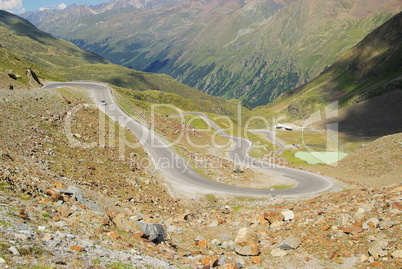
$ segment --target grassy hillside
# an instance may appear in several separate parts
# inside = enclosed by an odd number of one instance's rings
[[[55,68],[64,68],[82,65],[86,63],[94,64],[99,63],[107,64],[108,61],[97,55],[78,48],[72,44],[63,40],[54,37],[38,29],[26,20],[0,9],[0,28],[1,44],[3,48],[12,52],[41,67],[51,70]]]
[[[402,4],[396,0],[312,0],[278,1],[269,0],[241,1],[206,0],[179,3],[149,10],[124,9],[112,10],[103,13],[87,12],[85,16],[76,16],[83,8],[47,13],[38,13],[40,20],[36,19],[32,13],[30,17],[38,27],[55,35],[71,41],[83,48],[99,54],[113,62],[139,70],[168,74],[186,84],[208,93],[226,98],[244,98],[254,105],[262,105],[272,101],[282,93],[310,81],[338,59],[346,50],[360,41],[369,33],[401,10]]]
[[[38,88],[39,84],[32,76],[32,71],[39,79],[40,83],[43,83],[48,80],[55,81],[63,81],[64,79],[59,76],[55,75],[48,71],[40,67],[17,56],[12,53],[0,48],[0,89],[7,89],[11,83],[14,87],[14,89],[26,89],[28,86],[32,88],[37,86]]]
[[[138,71],[121,66],[112,64],[103,58],[99,56],[81,49],[70,43],[54,37],[39,30],[26,20],[5,11],[0,11],[0,43],[2,48],[9,51],[15,55],[26,60],[22,65],[27,66],[33,65],[39,70],[50,70],[57,75],[52,76],[39,74],[42,79],[57,80],[92,80],[106,82],[117,86],[140,91],[149,90],[155,90],[178,94],[194,103],[202,111],[209,111],[217,113],[225,113],[230,114],[234,112],[236,107],[233,102],[228,102],[221,98],[211,96],[189,87],[176,81],[169,76]],[[6,69],[18,70],[19,73],[23,73],[22,69],[3,67]],[[20,83],[26,83],[24,80]]]
[[[286,116],[289,120],[306,119],[314,112],[335,101],[339,102],[340,125],[356,133],[357,129],[364,133],[373,132],[377,129],[378,133],[383,130],[384,134],[393,133],[401,131],[402,121],[399,113],[402,109],[401,103],[402,91],[402,68],[400,64],[402,60],[401,38],[402,34],[402,13],[401,12],[374,31],[358,44],[343,54],[336,63],[311,82],[303,86],[285,93],[272,104],[267,107],[260,107],[252,111],[249,116],[256,115],[263,115],[268,116],[279,115]]]

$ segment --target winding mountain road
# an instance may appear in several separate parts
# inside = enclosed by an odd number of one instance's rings
[[[303,196],[323,192],[331,189],[334,185],[334,180],[324,176],[300,170],[277,166],[271,167],[271,165],[252,158],[247,154],[252,145],[251,141],[236,137],[229,137],[213,122],[203,113],[195,112],[221,135],[235,142],[234,148],[230,151],[229,155],[231,159],[251,168],[263,169],[299,181],[298,185],[290,189],[272,190],[253,189],[230,186],[213,181],[195,172],[183,158],[179,156],[171,149],[166,141],[142,123],[132,117],[119,107],[112,95],[110,87],[104,84],[92,82],[63,82],[61,83],[47,83],[42,89],[51,89],[63,87],[78,87],[87,89],[90,93],[96,105],[112,119],[128,129],[137,137],[154,164],[171,183],[176,187],[188,192],[210,193],[256,197],[283,196]],[[106,101],[108,106],[101,106],[100,101],[102,100]]]
[[[266,133],[266,138],[267,138],[279,146],[279,148],[276,152],[277,155],[281,155],[284,150],[285,150],[286,146],[286,145],[277,138],[275,137],[274,139],[273,134],[273,132],[272,131],[264,130],[247,130],[253,133]]]

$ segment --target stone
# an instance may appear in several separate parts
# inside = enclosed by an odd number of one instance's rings
[[[213,228],[215,227],[218,227],[219,225],[219,224],[217,219],[215,219],[207,226]]]
[[[361,212],[357,211],[359,212],[354,213],[353,217],[355,220],[360,221],[364,219],[365,217],[364,212]]]
[[[1,257],[0,258],[0,264],[3,264],[7,262]]]
[[[226,264],[226,260],[225,256],[220,256],[217,263],[217,266],[222,266]]]
[[[348,222],[348,220],[351,218],[347,215],[343,214],[339,217],[338,222],[338,226],[346,226]]]
[[[158,244],[165,240],[165,239],[167,235],[162,225],[160,224],[149,223],[143,222],[138,222],[138,223],[142,230],[144,234],[143,236],[149,240],[157,244]]]
[[[42,239],[45,241],[49,241],[52,240],[52,236],[48,235],[46,237],[45,235]]]
[[[60,208],[60,212],[62,216],[62,217],[67,218],[74,213],[74,211],[70,209],[70,207],[66,205],[64,205]]]
[[[385,221],[381,221],[379,224],[379,228],[382,229],[387,229],[392,227],[393,225],[394,227],[394,222],[389,220],[383,220]]]
[[[202,263],[206,266],[212,267],[216,267],[218,264],[219,259],[218,258],[217,256],[206,256],[202,261],[201,259],[201,263]]]
[[[278,248],[285,250],[293,249],[297,249],[301,243],[301,240],[299,238],[295,237],[290,237],[282,241],[278,246]]]
[[[254,256],[259,255],[260,251],[258,244],[257,246],[258,241],[258,237],[256,233],[253,231],[249,229],[245,228],[241,228],[239,231],[235,240],[235,252],[238,254],[246,256]]]
[[[272,249],[270,253],[272,255],[270,256],[277,257],[282,257],[287,255],[288,253],[287,251],[279,248],[275,248],[273,249]]]
[[[388,256],[388,251],[382,250],[384,251],[379,252],[378,255],[379,257],[383,257]]]
[[[370,226],[374,229],[376,229],[378,226],[380,222],[379,219],[375,218],[370,218],[370,219],[363,223],[362,228],[362,229],[367,230],[371,227]]]
[[[116,240],[122,240],[121,236],[115,232],[113,231],[110,232],[106,234]]]
[[[363,214],[364,213],[370,212],[374,209],[373,205],[369,204],[361,204],[359,207],[360,210],[361,208]]]
[[[220,245],[223,243],[217,239],[213,239],[211,242],[211,244],[216,245]]]
[[[283,222],[281,221],[277,221],[273,223],[270,225],[270,226],[271,229],[276,230],[274,229],[279,229],[283,226]]]
[[[368,260],[368,255],[367,257],[364,253],[363,255],[361,255],[359,260],[361,261],[359,262],[364,262]]]
[[[134,221],[126,215],[124,214],[119,214],[111,218],[114,224],[115,222],[116,227],[121,230],[128,233],[133,233],[137,231],[140,231],[141,229],[139,222]]]
[[[260,264],[261,262],[261,257],[257,256],[253,256],[251,260],[252,263],[256,264]]]
[[[198,241],[197,244],[200,248],[207,249],[209,246],[208,240],[206,239],[202,239]]]
[[[74,245],[70,247],[70,249],[75,251],[78,252],[83,252],[85,249],[83,247],[75,245]]]
[[[54,188],[59,189],[65,189],[66,187],[63,183],[59,182],[55,182],[53,186]]]
[[[270,211],[272,212],[265,213],[264,216],[266,220],[268,220],[269,223],[272,224],[276,222],[282,222],[284,218],[283,214],[277,211]]]
[[[12,254],[16,256],[20,256],[21,255],[17,249],[13,246],[12,245],[9,249],[9,250]]]
[[[266,214],[264,213],[265,214],[261,214],[255,218],[254,222],[260,225],[264,225],[269,224],[269,222],[266,218]]]
[[[84,197],[83,192],[79,188],[72,186],[68,186],[67,190],[63,189],[57,190],[61,193],[72,195],[74,196],[77,202],[89,208],[94,211],[102,213],[104,212],[102,208],[97,204],[93,202],[88,200]]]
[[[294,219],[294,215],[293,211],[289,210],[286,210],[281,212],[284,218],[284,221],[289,221],[293,219]]]
[[[45,231],[46,230],[46,226],[38,226],[38,230],[41,231]]]
[[[328,231],[326,230],[330,229],[331,226],[329,225],[324,225],[322,229],[322,231]]]
[[[224,241],[221,246],[223,250],[224,248],[227,251],[234,251],[235,249],[235,243],[232,241]]]
[[[256,256],[260,254],[260,250],[258,245],[256,243],[250,242],[244,242],[240,243],[237,243],[235,246],[235,252],[240,255],[247,256]]]
[[[344,233],[349,234],[354,234],[358,232],[362,229],[362,225],[361,222],[356,222],[352,224],[345,227],[340,227],[340,228]]]
[[[393,203],[392,204],[392,208],[398,211],[402,211],[402,203],[400,202],[395,202]]]
[[[19,212],[20,217],[22,217],[24,219],[29,219],[29,218],[25,209],[20,209]]]
[[[375,240],[370,246],[368,251],[371,256],[377,255],[387,248],[388,244],[388,242],[384,240]]]
[[[402,250],[397,250],[393,252],[392,253],[391,255],[392,257],[393,258],[401,259],[402,257]]]
[[[257,234],[253,231],[247,228],[241,228],[239,231],[235,240],[235,243],[244,242],[251,242],[256,243],[258,242],[258,238]]]
[[[51,201],[56,202],[60,200],[64,200],[63,196],[60,193],[58,189],[50,188],[45,191],[45,195],[46,194],[51,196]]]

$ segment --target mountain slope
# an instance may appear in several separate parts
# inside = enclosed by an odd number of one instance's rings
[[[0,32],[2,37],[0,41],[3,48],[21,56],[27,60],[47,69],[51,69],[55,67],[65,67],[78,66],[84,64],[88,64],[101,63],[105,64],[109,62],[100,56],[78,48],[72,44],[63,40],[54,37],[49,34],[39,30],[26,20],[5,11],[0,10]]]
[[[214,97],[187,86],[176,81],[169,76],[162,74],[155,74],[137,71],[121,66],[113,64],[98,55],[85,51],[70,43],[52,36],[39,30],[26,20],[5,11],[0,11],[0,35],[3,37],[0,42],[2,48],[42,68],[50,70],[58,76],[68,80],[90,80],[101,81],[121,87],[142,91],[151,90],[156,90],[176,94],[187,99],[196,105],[200,111],[205,111],[223,114],[233,114],[236,109],[236,102],[230,102],[218,97]],[[26,63],[28,68],[30,63]]]
[[[294,119],[306,119],[314,112],[335,101],[339,102],[340,127],[345,131],[353,133],[380,135],[402,132],[402,117],[400,112],[402,109],[402,11],[370,34],[358,44],[343,54],[338,61],[310,83],[286,93],[276,100],[274,104],[256,109],[251,113],[269,113],[275,111],[285,112]]]
[[[54,12],[39,21],[30,16],[39,28],[70,41],[81,47],[101,55],[113,62],[135,69],[168,74],[186,84],[211,94],[228,98],[244,98],[254,105],[262,105],[275,99],[281,93],[307,82],[319,74],[349,48],[356,44],[370,32],[402,9],[402,4],[396,0],[324,0],[301,0],[285,1],[263,0],[244,1],[236,0],[205,0],[184,2],[146,10],[111,10],[100,13],[83,16],[69,16],[76,11]]]
[[[0,89],[8,89],[10,84],[12,84],[14,89],[19,89],[34,88],[38,87],[42,83],[47,80],[54,80],[63,81],[64,79],[40,67],[17,56],[1,48],[0,49]]]

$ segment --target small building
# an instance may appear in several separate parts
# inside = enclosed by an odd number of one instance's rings
[[[292,129],[294,128],[286,125],[280,124],[276,124],[276,128],[278,129],[282,129],[290,131],[294,130]]]

